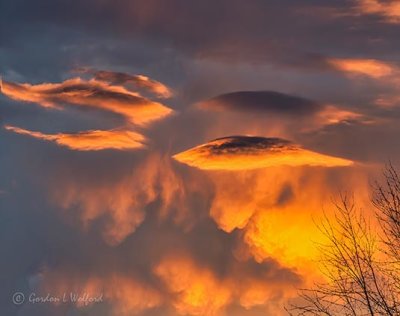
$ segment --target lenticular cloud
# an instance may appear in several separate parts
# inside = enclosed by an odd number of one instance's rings
[[[232,136],[217,139],[175,155],[174,158],[178,161],[197,168],[207,170],[249,170],[269,167],[288,166],[322,166],[326,167],[345,166],[352,165],[352,161],[345,159],[326,155],[307,150],[298,145],[286,140],[278,138],[252,137],[248,136]]]

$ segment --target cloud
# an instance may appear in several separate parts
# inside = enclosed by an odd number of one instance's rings
[[[193,261],[187,258],[170,258],[165,259],[156,266],[154,272],[164,283],[167,288],[177,297],[173,304],[178,314],[183,315],[196,315],[207,316],[220,315],[221,309],[227,306],[232,299],[232,292],[228,285],[217,279],[213,272],[197,266]]]
[[[164,219],[174,213],[174,222],[180,223],[184,226],[189,216],[188,207],[185,203],[186,191],[191,192],[190,180],[184,185],[180,175],[173,170],[170,161],[156,153],[152,153],[143,157],[139,157],[135,164],[128,169],[124,169],[124,173],[115,178],[116,167],[112,172],[104,172],[106,180],[100,181],[99,177],[93,178],[94,174],[86,178],[87,172],[83,172],[78,168],[78,174],[70,175],[73,169],[69,168],[67,173],[62,173],[62,181],[58,178],[51,180],[49,190],[52,202],[58,209],[62,210],[67,219],[77,221],[76,225],[83,230],[87,230],[95,226],[99,229],[101,235],[108,245],[118,245],[134,232],[146,220],[148,211],[155,205],[159,205],[156,212],[158,219]],[[95,174],[100,174],[97,170]]]
[[[223,113],[219,116],[215,115],[214,119],[218,121],[213,128],[218,128],[221,126],[251,126],[254,130],[244,131],[238,131],[234,133],[273,134],[290,138],[294,137],[293,132],[303,132],[307,131],[318,130],[327,125],[336,124],[349,121],[356,121],[364,123],[370,121],[366,116],[351,110],[333,105],[315,101],[305,98],[289,94],[273,91],[264,91],[238,91],[220,95],[204,101],[198,102],[196,108],[208,113]],[[234,120],[236,122],[240,120],[241,124],[231,124]]]
[[[217,139],[172,156],[178,161],[194,167],[206,170],[248,170],[262,168],[284,166],[322,166],[326,167],[343,166],[348,166],[354,163],[350,160],[321,154],[304,149],[297,145],[286,140],[277,138],[251,137],[249,136],[231,136]]]
[[[60,297],[72,302],[78,308],[83,308],[89,305],[95,305],[104,302],[111,304],[111,315],[129,315],[136,314],[161,305],[163,301],[161,293],[144,282],[134,277],[121,274],[119,271],[112,273],[109,270],[106,275],[83,275],[77,271],[63,271],[63,274],[58,271],[47,269],[38,276],[41,281],[39,290],[41,295],[47,295],[41,293],[50,293],[54,297]],[[73,302],[71,296],[72,295],[96,299],[100,302],[79,301]]]
[[[88,108],[107,111],[123,116],[128,122],[143,126],[148,124],[154,121],[162,119],[170,115],[173,111],[169,108],[158,102],[152,101],[141,96],[137,93],[128,90],[122,86],[112,85],[93,79],[87,81],[80,78],[73,78],[60,83],[45,83],[36,85],[15,83],[11,82],[3,81],[1,92],[10,98],[19,101],[36,103],[45,108],[62,108],[66,105],[72,105],[84,108]]]
[[[357,12],[361,14],[370,15],[377,15],[383,17],[386,22],[393,23],[400,23],[400,3],[396,0],[390,0],[386,1],[378,0],[355,0],[357,4],[355,8]]]
[[[389,63],[381,61],[374,59],[363,59],[341,58],[328,58],[327,60],[328,64],[332,66],[335,69],[351,75],[361,75],[373,78],[374,79],[379,79],[383,77],[386,77],[391,75],[397,70],[395,66]]]
[[[340,191],[356,190],[360,205],[368,209],[368,198],[370,193],[368,183],[368,176],[365,172],[365,167],[356,165],[350,168],[313,168],[304,166],[295,168],[279,167],[231,172],[214,172],[206,173],[214,185],[214,193],[209,211],[210,215],[221,230],[230,234],[237,234],[240,240],[234,254],[243,261],[251,258],[260,263],[272,257],[285,267],[295,267],[305,278],[315,276],[317,264],[309,261],[317,259],[318,251],[313,242],[322,242],[324,236],[315,224],[321,217],[321,209],[328,215],[334,208],[330,200],[338,195]]]
[[[13,126],[7,125],[4,128],[9,131],[23,135],[27,135],[35,138],[53,142],[59,145],[73,150],[84,151],[94,151],[110,149],[119,150],[133,150],[143,148],[145,147],[145,137],[138,133],[126,130],[92,130],[75,133],[68,133],[46,134],[40,132],[32,131]]]
[[[319,111],[323,106],[316,102],[303,98],[273,91],[239,91],[220,95],[198,104],[201,109],[222,111],[227,110],[242,112],[265,113],[271,112],[291,116],[296,116],[309,115]]]
[[[175,299],[172,304],[179,315],[199,315],[205,316],[224,315],[228,306],[234,302],[246,309],[250,309],[256,306],[262,306],[269,302],[279,305],[287,298],[295,295],[294,291],[287,290],[283,294],[282,289],[299,283],[300,279],[293,271],[287,270],[271,262],[255,266],[251,261],[239,263],[231,262],[228,267],[225,275],[217,275],[213,270],[206,266],[202,266],[186,255],[178,255],[170,254],[160,261],[154,268],[154,273],[165,285]],[[282,311],[277,311],[278,316]],[[274,276],[270,273],[274,271]]]
[[[88,68],[78,68],[75,72],[86,73],[93,75],[96,80],[107,82],[113,85],[120,85],[131,84],[138,88],[144,89],[146,91],[153,93],[158,97],[165,98],[169,98],[173,96],[172,90],[165,85],[160,82],[143,75],[133,75],[125,73],[92,69]]]
[[[149,265],[147,271],[142,271],[147,277],[137,275],[138,271],[115,262],[113,268],[117,263],[119,270],[107,269],[103,271],[96,266],[88,273],[84,273],[75,265],[69,266],[64,263],[56,268],[48,267],[43,268],[41,272],[30,278],[36,279],[34,291],[40,295],[51,293],[53,297],[63,297],[65,293],[83,295],[94,298],[101,297],[103,303],[108,304],[111,308],[107,315],[148,315],[142,312],[150,311],[149,315],[174,315],[223,316],[232,305],[242,307],[245,311],[257,306],[262,307],[268,303],[272,305],[280,306],[289,298],[295,296],[293,286],[300,284],[301,280],[295,272],[280,266],[274,260],[259,264],[249,260],[245,262],[232,261],[226,265],[227,273],[220,276],[212,267],[200,264],[189,253],[183,252],[178,254],[170,252]],[[74,304],[77,309],[89,307],[80,301]],[[275,315],[281,315],[280,311],[277,307]],[[161,310],[161,314],[157,313],[157,309]],[[97,305],[97,302],[88,305]]]
[[[400,81],[400,68],[397,63],[374,59],[364,59],[360,58],[356,59],[350,58],[327,58],[326,61],[334,69],[343,73],[351,79],[358,83],[357,79],[363,80],[363,79],[367,78],[371,80],[369,88],[375,90],[372,95],[372,104],[382,109],[390,110],[390,109],[398,106],[400,97],[398,92],[398,88]]]

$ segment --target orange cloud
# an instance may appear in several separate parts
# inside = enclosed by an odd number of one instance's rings
[[[168,290],[172,295],[173,306],[179,315],[199,315],[204,316],[225,315],[226,308],[233,303],[237,304],[245,309],[249,309],[256,306],[265,306],[268,302],[270,306],[276,305],[275,315],[281,315],[283,311],[279,307],[283,305],[285,300],[295,295],[294,285],[300,281],[293,272],[271,265],[259,266],[257,275],[250,269],[246,268],[246,262],[230,262],[226,272],[223,276],[216,275],[212,269],[198,264],[191,258],[185,255],[179,255],[175,256],[170,254],[155,266],[154,274],[163,281]],[[281,278],[272,275],[272,273],[281,274]]]
[[[380,95],[375,101],[375,105],[381,108],[388,109],[390,109],[399,105],[400,103],[400,95]]]
[[[358,204],[366,210],[370,209],[369,198],[370,194],[368,182],[368,175],[365,171],[365,167],[356,166],[344,169],[316,168],[305,167],[291,168],[281,166],[272,168],[247,171],[208,173],[214,185],[214,193],[209,212],[219,228],[228,233],[236,230],[243,244],[238,247],[236,253],[241,259],[253,258],[260,263],[272,257],[284,266],[295,267],[304,275],[314,275],[312,261],[317,259],[318,251],[314,242],[322,242],[324,237],[314,223],[321,221],[323,209],[329,215],[333,208],[332,201],[341,192],[353,190],[359,199]]]
[[[400,3],[396,0],[383,1],[381,0],[356,0],[358,4],[356,7],[356,9],[359,13],[369,15],[379,15],[385,18],[385,20],[391,23],[400,23]]]
[[[239,304],[246,309],[249,309],[258,306],[265,306],[265,315],[287,315],[281,307],[287,305],[288,300],[296,296],[296,292],[294,284],[287,281],[286,282],[282,280],[279,282],[277,281],[265,280],[261,277],[257,278],[253,277],[249,278],[244,277],[243,279],[238,279],[239,282],[235,285],[239,291],[238,300]]]
[[[391,88],[392,92],[385,92],[384,94],[380,94],[375,100],[375,105],[379,107],[389,109],[398,106],[400,98],[397,91],[399,84],[400,69],[398,65],[374,59],[340,59],[332,58],[328,59],[328,63],[337,70],[341,71],[350,76],[356,76],[367,77],[373,79],[375,83],[386,91]],[[369,119],[363,121],[368,122]],[[373,122],[370,119],[369,122]]]
[[[94,109],[109,111],[122,116],[129,122],[139,125],[146,125],[152,122],[166,117],[174,111],[158,102],[152,101],[141,96],[137,92],[132,92],[121,86],[112,85],[95,79],[91,79],[87,81],[80,78],[73,78],[60,83],[45,83],[36,85],[15,83],[3,81],[1,92],[10,98],[20,101],[36,103],[47,108],[62,108],[65,104]]]
[[[35,138],[53,142],[61,146],[63,146],[73,150],[86,151],[95,151],[108,149],[123,150],[131,150],[143,148],[144,146],[145,137],[138,133],[125,130],[111,130],[107,131],[101,130],[93,130],[75,133],[44,134],[40,132],[32,131],[8,125],[6,125],[5,129],[18,134],[27,135]]]
[[[88,73],[93,75],[96,80],[108,82],[115,85],[133,84],[134,86],[138,87],[155,94],[157,96],[163,98],[169,98],[173,95],[172,90],[160,82],[155,80],[153,80],[146,76],[142,75],[132,75],[124,73],[108,71],[98,70],[87,68],[80,68],[75,71],[82,73]]]
[[[277,138],[272,138],[241,136],[232,136],[230,137],[220,138],[199,146],[193,148],[173,156],[176,160],[191,166],[206,170],[247,170],[271,167],[286,166],[322,166],[326,167],[343,166],[348,166],[353,164],[351,160],[324,155],[307,150],[289,141]]]
[[[326,61],[331,65],[331,66],[340,71],[350,74],[367,76],[376,79],[392,75],[396,70],[396,68],[390,64],[385,62],[373,59],[347,59],[331,58]]]
[[[46,270],[41,276],[42,282],[39,289],[43,293],[51,293],[52,296],[64,298],[69,302],[73,303],[76,307],[81,308],[91,304],[106,302],[112,306],[112,315],[131,315],[159,306],[164,302],[161,293],[151,287],[147,284],[131,277],[113,273],[108,275],[96,276],[79,275],[79,273],[63,273]],[[98,301],[89,302],[89,300],[84,300],[73,302],[70,294],[78,296],[97,299]]]
[[[191,315],[208,316],[219,315],[219,313],[231,300],[232,293],[229,287],[220,280],[219,281],[211,271],[197,266],[192,260],[185,258],[171,258],[166,259],[156,266],[154,272],[165,284],[165,285],[176,297],[173,304],[177,312],[181,315]]]
[[[199,265],[189,254],[170,254],[164,257],[153,266],[149,272],[152,276],[150,280],[136,278],[134,273],[125,274],[118,271],[101,270],[101,274],[92,270],[89,274],[74,269],[62,267],[55,270],[44,268],[42,272],[35,276],[37,280],[35,291],[39,294],[48,293],[55,297],[66,297],[70,301],[70,293],[91,298],[100,298],[100,302],[105,302],[111,306],[111,315],[131,315],[157,308],[170,311],[175,315],[222,316],[232,304],[248,309],[258,306],[266,309],[267,304],[269,312],[275,306],[273,315],[283,315],[284,311],[280,308],[287,300],[296,294],[293,285],[301,283],[297,274],[274,263],[258,265],[256,269],[253,263],[249,263],[233,261],[226,266],[227,273],[223,275],[217,275],[211,267]],[[97,303],[88,301],[72,302],[75,307],[80,308]]]
[[[332,105],[328,105],[316,115],[316,121],[321,123],[319,127],[349,121],[357,121],[365,123],[368,122],[372,122],[373,120],[368,118],[363,115],[359,113],[343,109],[338,108]]]
[[[146,157],[121,177],[105,182],[93,181],[87,181],[86,177],[70,176],[72,170],[68,169],[68,173],[55,179],[49,189],[53,203],[65,211],[65,216],[69,219],[76,220],[83,230],[90,228],[92,223],[101,218],[105,219],[104,225],[100,226],[100,232],[107,243],[111,245],[118,245],[136,230],[145,219],[147,208],[156,201],[160,200],[160,206],[157,213],[160,218],[164,218],[173,211],[174,221],[179,224],[185,224],[190,221],[185,202],[185,191],[191,184],[182,185],[182,180],[173,170],[169,161],[157,154],[153,154]],[[78,210],[79,216],[70,217],[70,209]]]

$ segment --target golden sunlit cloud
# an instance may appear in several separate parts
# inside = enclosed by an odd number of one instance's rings
[[[311,267],[316,267],[309,262],[317,258],[318,251],[315,246],[315,242],[323,242],[323,235],[315,224],[322,216],[324,210],[328,215],[332,209],[332,200],[339,196],[338,188],[345,190],[357,188],[357,195],[360,199],[359,204],[368,209],[368,198],[370,194],[365,167],[356,165],[350,168],[340,169],[301,167],[296,168],[278,167],[249,171],[208,173],[214,185],[215,191],[209,212],[211,216],[221,230],[230,233],[235,230],[239,234],[243,243],[236,252],[240,259],[254,258],[258,263],[273,258],[286,267],[296,267],[300,273],[309,274]],[[334,174],[335,180],[331,181]]]
[[[151,279],[161,286],[155,286],[151,280],[144,278],[138,279],[135,275],[112,271],[101,272],[95,271],[88,275],[76,270],[62,267],[54,270],[46,267],[36,276],[38,280],[37,287],[38,295],[51,292],[53,297],[66,297],[70,301],[70,293],[97,299],[112,306],[110,315],[128,316],[155,308],[167,307],[176,315],[209,316],[220,316],[225,315],[227,308],[233,304],[248,309],[258,306],[262,308],[269,302],[271,306],[268,310],[274,311],[273,315],[284,315],[279,307],[288,299],[296,295],[293,285],[299,284],[300,279],[294,271],[283,268],[276,264],[261,264],[255,272],[252,266],[231,261],[227,266],[227,273],[223,276],[217,275],[211,267],[198,264],[189,254],[169,255],[158,261],[150,268]],[[70,302],[77,308],[83,308],[99,302],[82,300]]]
[[[291,270],[281,271],[284,276],[280,279],[272,277],[271,271],[278,272],[279,268],[268,266],[259,268],[259,275],[254,275],[251,270],[247,270],[241,265],[236,262],[230,262],[227,275],[219,276],[209,267],[202,266],[197,263],[191,257],[181,255],[175,256],[170,255],[156,265],[154,270],[154,274],[163,281],[168,290],[173,296],[173,305],[176,311],[180,315],[218,316],[225,315],[226,309],[231,303],[236,302],[245,309],[249,309],[256,306],[262,306],[268,302],[272,302],[278,306],[283,303],[286,298],[294,295],[295,291],[289,286],[299,282],[296,276]],[[281,315],[281,311],[277,308],[274,315]]]
[[[177,297],[174,303],[175,308],[180,315],[188,315],[211,316],[216,315],[230,302],[232,294],[230,288],[220,280],[218,280],[212,272],[206,269],[198,267],[192,260],[185,258],[171,258],[163,260],[155,269],[154,272],[165,284],[170,291]]]
[[[115,273],[109,275],[95,276],[83,276],[76,272],[72,274],[70,271],[62,273],[55,271],[46,270],[41,275],[42,282],[39,291],[45,293],[50,293],[54,296],[65,298],[79,308],[87,307],[88,304],[96,304],[104,302],[111,304],[112,308],[112,315],[119,316],[127,316],[159,306],[164,302],[160,293],[145,283],[128,276]],[[84,299],[74,301],[70,295],[80,296]],[[93,301],[85,300],[84,297],[93,299]]]
[[[399,1],[395,0],[384,1],[378,0],[357,0],[358,4],[356,8],[358,12],[362,14],[377,15],[384,17],[387,22],[394,23],[400,23],[400,5]]]
[[[324,237],[318,229],[313,225],[311,215],[317,216],[322,206],[317,204],[319,198],[311,198],[304,193],[296,195],[297,200],[290,203],[284,206],[272,206],[262,211],[256,212],[249,222],[245,229],[244,237],[244,241],[249,248],[251,254],[259,263],[268,258],[275,258],[282,264],[286,266],[295,267],[308,272],[306,268],[313,266],[309,261],[317,258],[318,253],[314,243],[322,241]],[[307,190],[312,189],[308,186]]]
[[[140,88],[150,92],[161,98],[169,98],[173,96],[172,90],[165,85],[160,82],[143,75],[133,75],[120,72],[107,71],[101,70],[97,70],[89,68],[78,68],[75,72],[83,73],[87,73],[93,75],[96,80],[108,82],[114,85],[120,85],[131,84],[138,88]]]
[[[327,60],[329,64],[338,70],[350,74],[357,75],[361,75],[377,79],[388,76],[393,74],[395,70],[395,67],[385,62],[373,59],[345,59],[331,58]]]
[[[87,108],[109,111],[122,116],[130,122],[139,125],[146,125],[154,121],[162,119],[172,114],[173,110],[158,102],[152,101],[141,96],[138,93],[129,91],[125,87],[116,85],[111,85],[103,81],[92,79],[87,81],[80,78],[73,78],[60,83],[45,83],[36,85],[15,83],[3,81],[1,92],[10,98],[19,101],[37,103],[43,107],[52,108],[61,108],[67,104]]]
[[[346,159],[324,155],[303,148],[289,141],[277,138],[252,137],[248,136],[232,136],[230,137],[220,138],[198,146],[173,156],[176,160],[191,166],[206,170],[247,170],[271,167],[286,166],[321,166],[328,167],[353,165],[352,161]]]
[[[121,150],[130,150],[139,149],[145,147],[145,137],[138,133],[125,130],[92,130],[75,133],[68,133],[46,134],[40,132],[32,131],[8,125],[6,125],[5,129],[21,135],[27,135],[35,138],[53,142],[61,146],[63,146],[73,150],[86,151],[95,151],[108,149]]]

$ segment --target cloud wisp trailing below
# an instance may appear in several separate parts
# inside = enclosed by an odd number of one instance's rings
[[[253,130],[244,131],[245,133],[258,134],[273,134],[285,138],[291,138],[296,137],[299,132],[306,132],[315,131],[330,125],[354,121],[363,124],[371,121],[371,118],[358,112],[342,106],[321,102],[291,94],[274,91],[262,90],[256,91],[237,91],[219,95],[210,99],[196,103],[195,108],[208,115],[212,116],[219,123],[215,126],[231,125],[232,120],[244,122],[240,126],[250,126]],[[244,132],[238,130],[236,133],[241,134]]]

